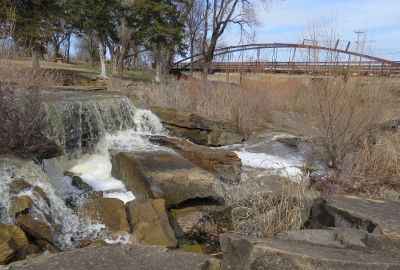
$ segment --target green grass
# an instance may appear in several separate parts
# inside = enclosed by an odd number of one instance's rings
[[[148,69],[141,69],[139,70],[132,70],[126,71],[125,70],[124,75],[132,79],[137,80],[146,81],[150,81],[153,79],[154,75],[152,70]]]

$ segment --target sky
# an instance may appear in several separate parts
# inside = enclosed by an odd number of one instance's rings
[[[261,5],[257,7],[257,16],[260,24],[254,28],[256,35],[254,41],[258,43],[272,43],[276,42],[289,43],[297,43],[302,42],[307,30],[311,24],[317,24],[324,21],[331,25],[339,35],[341,40],[346,41],[350,41],[354,52],[358,35],[354,32],[360,30],[366,32],[359,38],[365,38],[367,46],[371,54],[387,59],[400,61],[400,0],[284,0],[277,0],[267,7]],[[238,44],[240,39],[236,29],[231,27],[223,37],[223,42],[230,45]]]

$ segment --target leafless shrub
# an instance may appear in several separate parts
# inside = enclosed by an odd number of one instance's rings
[[[27,68],[16,64],[10,59],[9,46],[9,41],[1,44],[0,77],[0,153],[15,154],[24,157],[29,154],[38,150],[43,142],[42,129],[43,126],[42,115],[40,108],[41,100],[41,93],[38,88],[33,86],[42,78],[41,74],[34,72]],[[13,17],[14,13],[10,9],[10,24],[6,23],[6,29],[1,29],[7,32],[1,33],[7,36],[11,36]]]
[[[252,236],[261,237],[271,237],[281,232],[293,230],[301,228],[305,221],[305,211],[307,200],[305,194],[306,189],[305,185],[296,183],[288,179],[281,177],[281,183],[277,189],[273,191],[267,190],[261,185],[251,179],[242,182],[238,185],[232,185],[224,184],[219,191],[219,195],[223,198],[224,203],[232,207],[231,217],[234,231]]]
[[[214,82],[208,82],[205,84],[201,81],[191,79],[187,80],[171,80],[148,91],[143,92],[142,101],[145,105],[154,105],[164,107],[175,108],[190,111],[204,117],[234,123],[238,131],[243,134],[248,134],[251,129],[263,122],[268,117],[269,109],[268,95],[257,89],[248,89],[236,84],[230,84]]]
[[[344,186],[347,192],[357,193],[368,196],[387,199],[394,199],[399,200],[400,190],[400,131],[390,132],[377,133],[373,139],[365,139],[359,149],[354,155],[352,166],[343,172],[341,181],[345,183]]]
[[[341,169],[345,166],[346,160],[349,155],[358,149],[363,140],[368,136],[369,129],[387,117],[390,109],[391,99],[384,90],[382,85],[369,85],[359,79],[332,78],[317,78],[310,83],[311,94],[309,97],[309,105],[308,116],[310,120],[318,129],[320,133],[318,143],[323,147],[321,149],[322,157],[330,167]]]

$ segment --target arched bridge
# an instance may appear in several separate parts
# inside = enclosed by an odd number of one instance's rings
[[[333,48],[315,45],[282,43],[252,44],[225,47],[215,50],[214,59],[210,66],[210,72],[266,72],[300,74],[316,74],[333,75],[343,73],[354,75],[385,76],[400,76],[400,62],[392,61],[357,52],[349,51],[350,43],[343,49],[338,48],[339,40]],[[202,54],[197,54],[192,56],[182,59],[173,64],[172,69],[176,71],[203,71],[203,58]]]

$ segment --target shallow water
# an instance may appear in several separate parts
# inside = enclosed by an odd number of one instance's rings
[[[296,178],[302,177],[303,173],[301,169],[306,164],[306,157],[311,150],[309,146],[305,143],[301,142],[294,148],[276,140],[279,138],[295,137],[293,135],[283,132],[279,132],[269,129],[267,129],[260,132],[255,133],[249,136],[248,140],[242,144],[223,147],[226,149],[234,151],[242,161],[242,162],[246,171],[257,170],[264,170],[268,173],[272,173],[287,177]]]

